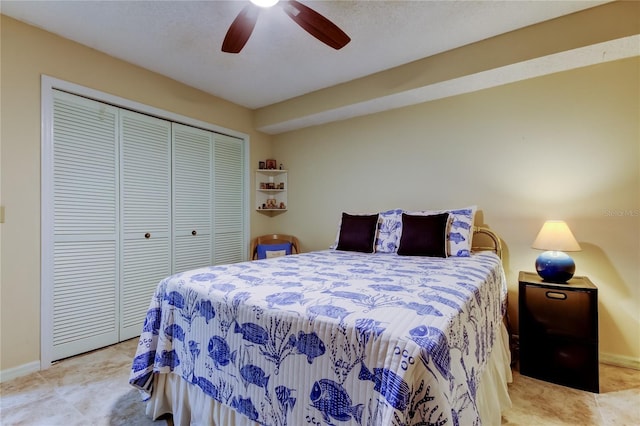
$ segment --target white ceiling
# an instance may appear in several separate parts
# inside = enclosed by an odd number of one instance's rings
[[[247,1],[18,1],[1,0],[0,11],[4,14],[153,71],[243,106],[254,109],[348,81],[529,25],[602,4],[608,1],[529,0],[491,1],[352,1],[301,1],[334,22],[350,36],[352,41],[338,52],[313,38],[288,17],[280,7],[263,10],[252,35],[244,49],[238,54],[222,53],[220,47],[228,27]]]

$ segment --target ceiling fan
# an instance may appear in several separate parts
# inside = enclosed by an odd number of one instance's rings
[[[264,8],[279,4],[287,15],[306,31],[320,41],[337,50],[342,48],[352,39],[333,23],[319,13],[295,0],[253,0],[245,6],[232,23],[228,30],[222,45],[222,51],[229,53],[239,53],[247,42],[256,24],[260,11],[260,7]]]

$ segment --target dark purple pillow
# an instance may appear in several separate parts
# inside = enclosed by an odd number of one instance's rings
[[[402,213],[402,231],[400,239],[399,246],[397,251],[398,255],[413,256],[447,257],[446,246],[447,225],[449,218],[449,213],[445,213],[432,215],[409,215]]]
[[[377,230],[378,220],[378,215],[351,215],[343,212],[340,229],[338,244],[336,249],[344,251],[353,251],[367,253],[373,253],[375,248],[374,244]]]

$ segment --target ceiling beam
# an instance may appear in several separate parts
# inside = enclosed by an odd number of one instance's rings
[[[257,129],[272,135],[305,127],[409,105],[460,93],[460,87],[469,87],[469,91],[495,86],[517,80],[634,55],[640,55],[639,38],[634,36],[640,35],[640,1],[615,1],[490,38],[344,83],[274,104],[254,111],[254,123]],[[554,58],[556,62],[569,61],[573,63],[552,65],[543,58]]]

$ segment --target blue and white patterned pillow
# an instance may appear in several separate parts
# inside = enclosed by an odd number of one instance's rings
[[[447,252],[448,256],[457,257],[469,257],[471,252],[471,247],[473,232],[473,227],[477,206],[473,205],[465,208],[448,210],[433,210],[410,212],[405,211],[405,213],[415,215],[429,215],[445,213],[450,213],[450,223],[447,235]],[[396,232],[397,241],[399,241],[402,231],[401,220],[400,225]]]
[[[398,229],[401,227],[402,219],[401,221],[403,210],[401,209],[394,209],[378,213],[380,218],[377,238],[376,243],[376,252],[385,253],[395,253],[398,247],[399,237]]]
[[[447,237],[449,254],[450,256],[459,257],[469,257],[471,252],[472,239],[473,235],[473,227],[477,206],[471,206],[466,208],[453,210],[449,210],[450,215],[452,216],[449,232]]]

